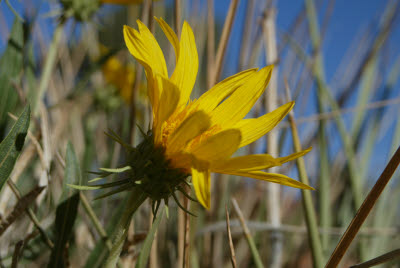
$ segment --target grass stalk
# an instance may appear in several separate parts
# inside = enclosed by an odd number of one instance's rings
[[[350,268],[366,268],[374,266],[388,262],[396,258],[400,258],[400,249],[397,249],[372,259],[368,261],[351,266]]]
[[[303,208],[305,212],[305,216],[308,233],[308,237],[311,249],[313,260],[314,267],[323,267],[323,259],[324,259],[318,226],[316,213],[313,204],[311,192],[308,190],[302,190],[302,202]],[[289,114],[289,120],[292,132],[293,143],[295,152],[299,152],[302,150],[297,127],[293,113],[293,110]],[[301,182],[309,185],[309,181],[304,160],[301,156],[300,158],[296,159],[297,167],[300,179]],[[286,92],[288,99],[291,99],[288,85],[286,80]]]
[[[214,1],[212,0],[207,0],[207,87],[208,89],[212,87],[214,82],[213,80],[215,56],[215,30],[214,9]]]
[[[329,103],[329,104],[334,112],[339,111],[339,106],[331,94],[325,79],[323,60],[320,51],[320,36],[318,28],[318,21],[313,0],[306,0],[306,9],[309,23],[309,27],[313,49],[314,55],[314,60],[311,70],[317,86],[318,97]],[[362,194],[361,179],[359,175],[352,140],[347,131],[343,119],[339,116],[334,117],[343,143],[344,151],[348,161],[348,165],[350,176],[350,182],[355,208],[358,208],[362,202]]]
[[[214,85],[219,80],[222,70],[224,59],[225,56],[230,35],[232,31],[234,18],[235,18],[236,12],[239,2],[239,0],[231,0],[231,1],[227,15],[224,24],[222,32],[217,51],[214,69],[214,74],[212,77],[211,81],[211,85]]]
[[[119,222],[114,231],[113,238],[113,244],[108,257],[103,267],[106,268],[114,268],[119,258],[125,240],[127,236],[128,231],[132,216],[135,212],[146,199],[146,194],[137,188],[134,188],[133,192],[129,192],[128,202],[127,202],[123,213]]]
[[[235,268],[237,267],[236,262],[235,252],[233,243],[232,238],[231,230],[230,227],[230,223],[229,214],[227,206],[225,206],[226,214],[226,224],[228,239],[230,247],[231,259],[232,267]]]
[[[249,49],[251,42],[251,37],[253,21],[254,12],[256,4],[256,0],[248,0],[247,3],[245,22],[245,23],[242,34],[242,40],[240,52],[239,63],[239,70],[244,70],[247,65],[249,61]]]
[[[234,209],[236,213],[239,218],[241,226],[243,230],[245,237],[250,248],[255,266],[255,267],[259,268],[263,268],[264,266],[262,263],[259,253],[249,229],[248,228],[245,220],[237,202],[236,199],[232,198],[232,202]]]
[[[326,266],[328,268],[333,267],[337,267],[347,250],[354,238],[357,234],[375,204],[400,163],[400,146],[397,150],[387,165],[372,189],[371,190],[361,206],[337,245]]]
[[[262,25],[263,34],[265,45],[266,63],[269,65],[276,63],[278,59],[276,32],[276,10],[273,8],[268,8],[265,13],[264,19]],[[272,183],[267,185],[268,196],[267,203],[268,218],[272,225],[276,227],[279,227],[281,223],[280,193],[281,185]],[[271,233],[271,250],[269,267],[277,268],[282,266],[283,252],[283,239],[282,234],[278,232]],[[271,112],[277,108],[278,101],[277,97],[278,79],[278,69],[276,66],[271,74],[271,78],[268,87],[268,94],[265,94],[264,104],[267,112]],[[273,131],[267,134],[267,143],[268,153],[274,156],[278,155],[278,131]],[[276,167],[269,169],[273,173],[277,172],[277,168]]]
[[[33,105],[34,115],[37,116],[39,111],[40,101],[43,97],[45,93],[48,88],[49,82],[56,62],[58,49],[61,39],[66,18],[62,18],[56,27],[55,32],[54,30],[53,38],[47,51],[47,56],[44,63],[43,69],[38,88],[38,92],[35,101]]]
[[[43,240],[47,246],[51,249],[54,247],[54,244],[47,235],[43,228],[41,226],[36,216],[32,210],[33,209],[27,208],[26,211],[29,217],[39,232]],[[22,198],[19,190],[17,186],[10,180],[8,180],[7,183],[17,198],[18,199]]]
[[[177,0],[173,1],[175,2],[174,8],[175,14],[175,25],[177,36],[180,37],[181,31],[181,16],[182,18],[181,12],[182,8],[181,7],[181,0]]]

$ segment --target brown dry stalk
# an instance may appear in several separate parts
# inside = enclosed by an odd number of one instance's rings
[[[228,237],[230,248],[231,257],[232,267],[235,268],[237,267],[236,262],[235,252],[233,243],[232,238],[230,227],[230,223],[229,214],[227,207],[227,205],[225,206],[226,216],[226,225]]]
[[[27,194],[20,198],[12,211],[6,218],[0,222],[0,236],[7,230],[10,225],[24,213],[26,208],[31,204],[42,191],[45,187],[43,187],[37,186]]]
[[[255,0],[254,0],[247,1],[245,24],[243,29],[242,40],[239,59],[239,70],[244,70],[247,65],[249,61],[249,49],[252,35],[253,19],[255,15],[254,13],[256,5],[256,1]]]
[[[400,163],[400,145],[399,147],[387,165],[379,178],[371,190],[348,227],[346,231],[343,235],[333,253],[327,263],[325,268],[330,268],[337,267],[347,250],[356,235],[375,204]]]
[[[36,216],[32,210],[28,207],[25,210],[31,220],[41,235],[43,240],[50,249],[52,249],[54,246],[53,242],[51,241],[47,235],[44,230],[41,226]],[[8,185],[11,189],[18,200],[21,199],[21,195],[19,190],[15,184],[10,180],[8,180],[7,183]]]
[[[175,7],[174,5],[175,11],[175,26],[178,38],[180,36],[181,30],[181,0],[175,0]]]
[[[11,268],[17,268],[18,266],[18,261],[20,257],[22,252],[21,249],[23,248],[24,242],[25,241],[21,240],[20,241],[19,240],[15,246],[14,252],[12,257],[12,261]]]
[[[365,268],[370,267],[387,262],[400,257],[400,249],[395,249],[397,250],[394,250],[382,255],[368,261],[351,266],[350,268]]]
[[[189,230],[190,226],[190,217],[187,212],[184,215],[185,230],[184,228],[184,239],[183,258],[184,256],[183,263],[183,267],[190,267],[189,260],[189,252],[190,252],[189,248],[190,242],[190,238],[189,234],[190,234]],[[185,195],[184,198],[184,205],[185,209],[189,211],[189,201],[187,197]],[[190,192],[190,188],[186,186],[185,186],[184,190],[188,193]]]
[[[207,10],[208,8],[207,15],[207,68],[207,88],[211,88],[213,85],[214,64],[215,58],[215,31],[214,10],[214,4],[213,0],[208,0],[207,3]]]
[[[225,20],[221,36],[218,47],[215,63],[214,72],[211,81],[211,85],[213,85],[218,81],[222,71],[222,68],[225,54],[230,35],[232,31],[233,23],[236,12],[238,6],[239,0],[232,0]]]

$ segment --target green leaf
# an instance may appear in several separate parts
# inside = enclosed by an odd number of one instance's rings
[[[17,19],[15,19],[11,34],[6,48],[3,54],[0,59],[0,107],[0,138],[4,137],[1,132],[5,130],[5,127],[9,119],[7,113],[13,110],[17,103],[18,99],[18,95],[12,83],[19,80],[23,65],[23,55],[22,55],[24,40],[23,26],[21,22]]]
[[[144,242],[137,262],[135,268],[145,268],[147,264],[151,249],[155,234],[157,230],[163,216],[164,208],[163,208],[160,213],[155,220]]]
[[[131,169],[131,167],[129,166],[124,166],[126,167],[116,168],[115,169],[109,168],[100,168],[100,170],[111,173],[121,173]]]
[[[16,161],[22,149],[29,126],[30,118],[30,107],[28,104],[25,108],[7,136],[0,144],[0,191],[8,179],[10,174],[14,167]]]
[[[81,173],[77,158],[72,146],[69,142],[67,146],[66,158],[65,177],[64,177],[62,197],[56,210],[55,229],[55,244],[50,256],[50,261],[47,267],[66,267],[67,260],[65,260],[65,252],[67,244],[73,232],[73,226],[75,221],[80,200],[79,192],[67,186],[70,183],[81,184]]]
[[[95,246],[87,260],[85,265],[84,268],[98,268],[104,263],[109,251],[104,240],[100,239]],[[113,232],[115,227],[120,219],[124,211],[125,203],[126,205],[126,199],[123,203],[119,205],[111,219],[109,223],[107,224],[106,231],[109,237],[110,237]]]
[[[54,267],[61,268],[66,267],[65,252],[67,244],[72,234],[74,224],[77,214],[78,207],[80,199],[78,192],[68,198],[60,204],[58,206],[56,211],[55,228],[55,244],[53,249],[51,253],[50,260],[48,267]]]
[[[67,145],[66,154],[65,160],[66,158],[65,176],[63,182],[63,191],[59,203],[63,202],[66,198],[70,197],[77,191],[69,186],[70,185],[75,185],[79,187],[81,184],[82,180],[82,176],[79,164],[73,147],[70,141]]]

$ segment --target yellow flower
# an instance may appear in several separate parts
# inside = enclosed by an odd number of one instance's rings
[[[111,57],[103,64],[102,69],[105,79],[108,83],[114,85],[118,90],[120,96],[124,99],[126,103],[130,104],[132,100],[132,96],[135,78],[135,74],[134,67],[132,64],[123,65],[116,56]]]
[[[192,181],[197,198],[205,208],[210,209],[210,173],[214,172],[249,177],[298,188],[309,189],[313,188],[281,174],[267,173],[261,170],[273,167],[302,156],[311,150],[309,149],[285,157],[275,158],[267,154],[262,154],[232,157],[236,150],[257,140],[276,126],[293,107],[294,102],[290,102],[269,113],[255,119],[243,119],[264,91],[269,81],[273,66],[268,66],[261,69],[250,69],[239,73],[224,80],[213,87],[196,100],[190,100],[191,91],[195,83],[198,70],[198,56],[193,33],[188,23],[184,22],[180,41],[173,31],[163,19],[156,19],[163,31],[173,46],[176,54],[176,68],[169,78],[163,53],[158,43],[150,31],[141,21],[137,21],[139,31],[124,25],[124,36],[125,42],[130,52],[145,69],[148,85],[148,95],[152,105],[153,115],[152,135],[154,146],[162,149],[165,158],[170,166],[192,176]]]

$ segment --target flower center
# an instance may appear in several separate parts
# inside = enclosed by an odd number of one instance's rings
[[[167,200],[185,181],[189,175],[182,169],[173,167],[170,163],[169,159],[166,158],[164,147],[154,144],[152,133],[148,133],[144,138],[144,139],[139,145],[128,152],[127,164],[132,168],[129,175],[134,180],[138,187],[142,189],[153,201],[159,201],[162,199]]]

